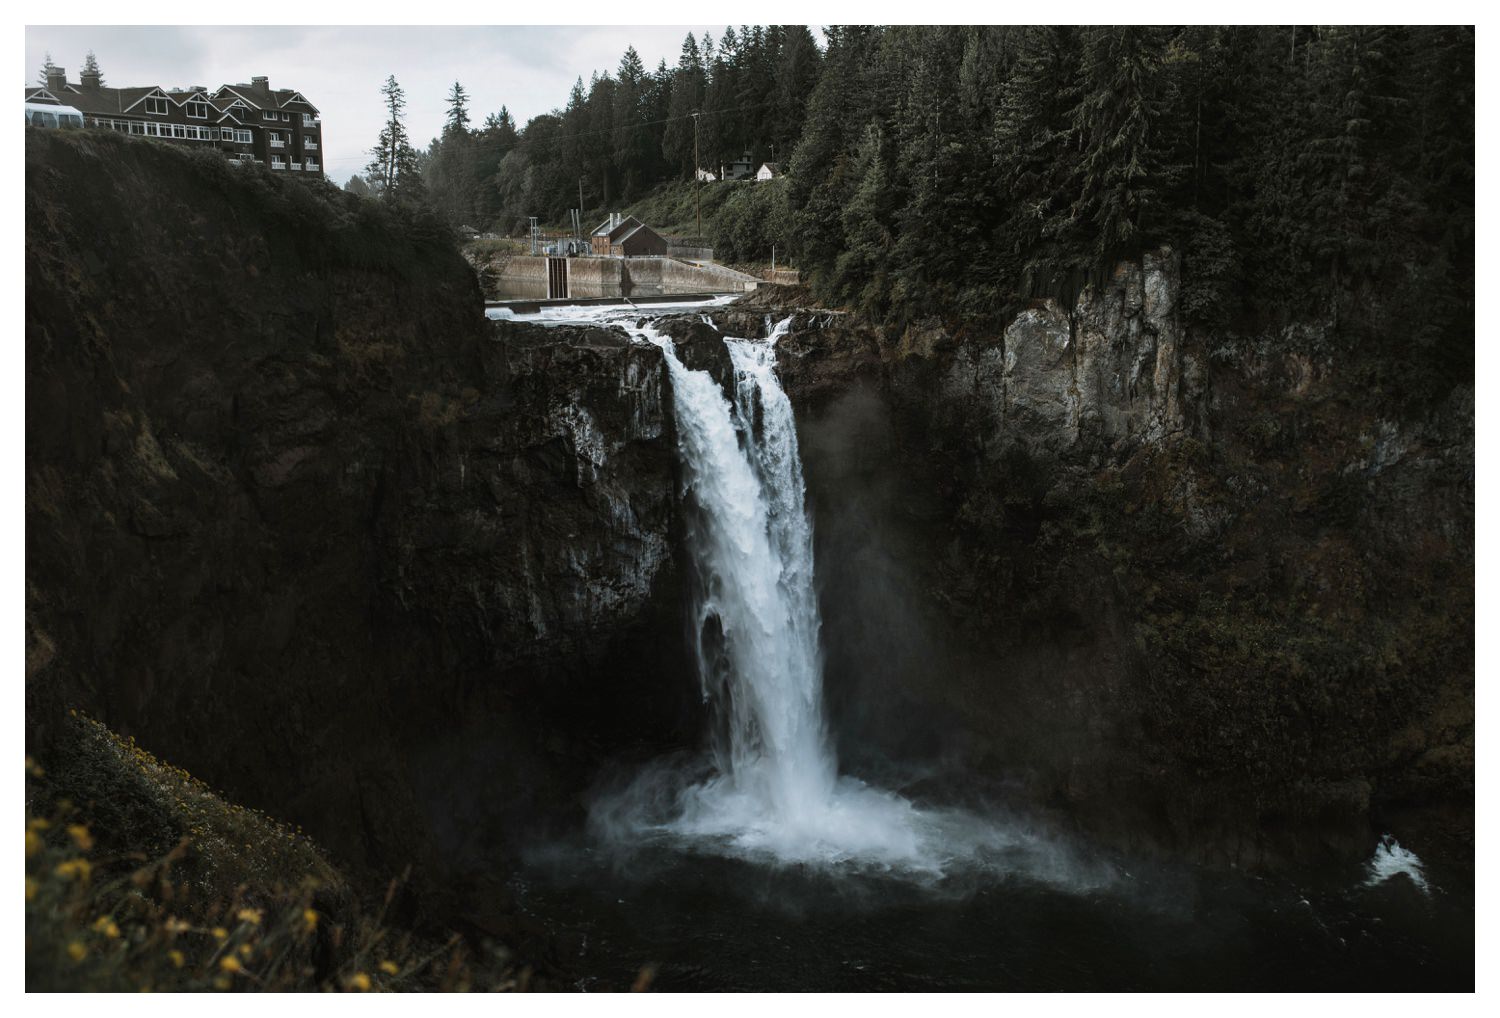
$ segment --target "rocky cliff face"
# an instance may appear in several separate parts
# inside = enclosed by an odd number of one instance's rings
[[[245,802],[302,824],[355,869],[389,876],[411,863],[453,891],[526,827],[569,816],[598,761],[639,744],[677,744],[697,729],[675,589],[672,455],[659,352],[603,330],[547,330],[485,322],[473,273],[427,224],[350,197],[131,139],[27,132],[27,689],[30,739],[44,755],[51,716],[74,704]]]
[[[872,769],[915,756],[958,774],[985,774],[1059,807],[1115,842],[1168,847],[1240,866],[1367,851],[1376,826],[1394,827],[1430,852],[1472,858],[1473,730],[1473,387],[1421,406],[1376,387],[1371,355],[1322,322],[1237,334],[1194,334],[1175,314],[1181,270],[1166,250],[1122,266],[1104,286],[1086,289],[1074,311],[1040,301],[1000,329],[915,326],[895,334],[849,317],[804,316],[782,346],[781,369],[799,409],[806,470],[817,521],[831,703],[846,755]]]

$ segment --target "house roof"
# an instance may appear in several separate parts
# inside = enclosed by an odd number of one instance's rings
[[[626,216],[609,234],[610,243],[617,242],[643,224],[635,216]]]
[[[42,86],[26,86],[27,101],[34,101],[66,103],[86,113],[99,115],[129,112],[147,96],[158,93],[180,107],[189,101],[206,101],[221,113],[226,113],[238,98],[252,109],[287,109],[294,112],[306,111],[317,115],[319,111],[296,90],[272,90],[260,85],[223,86],[212,93],[197,88],[168,91],[156,86],[117,88],[106,86],[86,87],[69,81],[60,92],[54,93]]]
[[[617,237],[611,236],[611,243],[614,244],[622,245],[627,241],[639,234],[645,234],[655,238],[665,243],[664,239],[655,231],[644,224],[637,223],[632,229]]]
[[[58,99],[86,113],[98,115],[118,114],[126,111],[146,97],[159,90],[158,86],[149,86],[130,88],[116,88],[105,86],[84,88],[69,82]]]
[[[284,89],[272,89],[260,83],[223,85],[213,93],[216,98],[222,98],[227,94],[240,97],[255,108],[262,110],[272,110],[307,111],[316,115],[320,112],[296,90]]]
[[[776,173],[780,172],[780,164],[776,162],[766,162],[761,165],[761,169],[769,169],[771,172]]]

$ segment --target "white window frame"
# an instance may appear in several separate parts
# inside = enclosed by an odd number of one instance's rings
[[[143,99],[143,106],[146,114],[164,116],[168,115],[168,100],[159,96],[148,96]]]
[[[208,115],[209,103],[196,100],[191,100],[186,103],[187,117],[197,119],[207,119]],[[201,112],[194,112],[195,109],[201,110]]]

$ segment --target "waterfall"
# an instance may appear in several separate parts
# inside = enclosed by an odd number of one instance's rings
[[[819,611],[814,582],[813,531],[808,514],[793,408],[775,373],[775,347],[792,322],[788,317],[761,339],[724,337],[734,372],[732,401],[709,373],[684,366],[671,339],[644,322],[634,332],[662,349],[671,379],[688,547],[695,579],[691,615],[702,692],[715,717],[710,773],[686,773],[675,767],[648,769],[626,790],[594,804],[594,828],[610,838],[668,837],[698,849],[781,863],[868,869],[924,877],[942,877],[955,862],[993,864],[1040,879],[1079,882],[1077,865],[1042,836],[956,809],[919,808],[902,796],[840,773],[823,717]]]

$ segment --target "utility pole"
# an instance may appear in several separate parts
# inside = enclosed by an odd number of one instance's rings
[[[696,226],[697,239],[702,237],[701,218],[701,187],[699,153],[699,138],[698,129],[700,112],[696,111],[691,115],[694,121],[694,165]]]
[[[583,188],[584,176],[580,175],[578,179],[579,199],[579,203],[578,207],[580,220],[584,206],[583,199]]]

